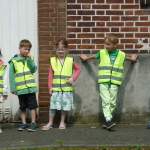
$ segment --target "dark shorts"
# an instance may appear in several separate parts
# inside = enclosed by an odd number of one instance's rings
[[[18,95],[20,107],[21,112],[22,111],[26,111],[26,109],[31,109],[29,110],[36,109],[38,107],[36,98],[36,94],[34,93],[30,93],[28,94]]]

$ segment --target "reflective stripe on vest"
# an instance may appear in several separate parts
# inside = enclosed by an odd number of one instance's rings
[[[64,64],[61,64],[60,60],[56,57],[52,57],[50,58],[50,62],[53,72],[54,70],[53,82],[52,89],[53,91],[62,92],[62,91],[67,92],[72,92],[73,90],[73,89],[72,85],[67,82],[70,77],[72,76],[73,72],[73,58],[71,57],[66,57],[64,61]]]
[[[37,85],[36,85],[34,76],[31,72],[29,68],[28,69],[27,61],[24,62],[26,63],[24,63],[20,61],[12,60],[13,63],[15,68],[15,76],[16,88],[17,92],[18,90],[22,90],[28,88],[37,87]]]
[[[7,66],[6,65],[2,65],[0,68],[0,94],[3,94],[4,82],[4,76],[6,69]]]
[[[104,49],[100,51],[100,61],[98,75],[98,83],[105,83],[110,82],[117,85],[121,85],[123,78],[124,69],[125,53],[121,51],[118,51],[118,55],[116,57],[114,64],[111,64],[110,58],[108,53],[106,49]]]

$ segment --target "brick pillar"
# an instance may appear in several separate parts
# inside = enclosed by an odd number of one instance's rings
[[[48,84],[48,77],[49,57],[52,55],[55,45],[56,42],[59,38],[66,37],[66,4],[65,0],[38,0],[38,23],[39,47],[39,96],[40,116],[40,121],[43,121],[48,120],[48,113],[49,107],[48,109],[49,103]]]

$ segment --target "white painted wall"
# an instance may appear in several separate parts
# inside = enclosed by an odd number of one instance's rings
[[[25,38],[31,41],[33,46],[31,52],[34,55],[36,63],[38,62],[38,49],[37,36],[38,38],[37,31],[37,0],[0,0],[0,48],[2,48],[2,52],[7,62],[13,55],[19,52],[18,49],[19,41]],[[9,107],[11,108],[12,116],[13,121],[18,110],[18,100],[16,96],[12,95],[9,95],[7,103],[5,107]]]

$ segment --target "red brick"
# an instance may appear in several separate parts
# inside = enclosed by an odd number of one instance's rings
[[[150,22],[135,22],[135,26],[150,26]]]
[[[90,28],[82,28],[82,32],[90,32]]]
[[[127,38],[133,38],[134,36],[134,34],[132,33],[126,33],[125,36]]]
[[[143,21],[148,21],[148,16],[140,16],[140,20]]]
[[[104,45],[102,44],[100,45],[96,45],[96,49],[98,49],[99,50],[104,48]]]
[[[110,28],[106,27],[104,28],[92,28],[92,32],[110,32]]]
[[[105,26],[105,22],[96,22],[96,26],[103,26],[104,27]]]
[[[94,21],[110,21],[110,16],[93,16],[92,19]]]
[[[67,0],[67,3],[75,3],[77,1],[75,0]]]
[[[120,9],[120,5],[111,5],[111,9]]]
[[[121,43],[137,43],[138,42],[137,39],[121,39],[121,41],[120,39]]]
[[[135,0],[125,0],[125,3],[133,3],[133,5]]]
[[[69,32],[81,32],[81,28],[69,28],[68,27],[67,32],[71,33]]]
[[[72,34],[68,33],[68,38],[76,38],[76,34]]]
[[[92,5],[92,9],[110,9],[110,5]]]
[[[136,16],[121,16],[121,20],[124,21],[138,21],[139,19],[138,18],[140,17]]]
[[[95,26],[95,22],[78,22],[78,26],[81,27],[90,27]]]
[[[124,11],[125,13],[125,15],[134,15],[134,11],[130,10]]]
[[[119,32],[119,28],[111,28],[111,32]]]
[[[79,39],[69,39],[68,42],[70,44],[81,44],[81,40]]]
[[[81,5],[74,5],[70,4],[72,5],[67,5],[67,9],[81,9]]]
[[[67,11],[67,15],[76,15],[76,11],[74,10],[69,11],[71,10]]]
[[[86,10],[82,11],[78,11],[78,15],[95,15],[95,11],[91,10],[85,11]]]
[[[106,15],[123,15],[124,13],[124,11],[115,11],[109,10],[111,11],[106,11]]]
[[[104,15],[104,11],[100,10],[98,10],[97,12],[96,10],[96,15]]]
[[[77,0],[77,3],[94,3],[94,0]]]
[[[146,28],[140,28],[140,32],[148,32],[148,27]]]
[[[106,0],[106,3],[124,3],[124,0]]]
[[[70,26],[68,27],[72,26],[74,26],[72,27],[76,26],[76,22],[67,22],[67,26]]]
[[[125,26],[134,26],[134,22],[125,22]]]
[[[82,9],[90,9],[91,7],[91,5],[82,5]]]
[[[106,25],[109,26],[124,26],[124,22],[107,22]]]
[[[78,45],[77,48],[80,49],[95,49],[95,45],[89,45],[85,44],[87,45]]]
[[[96,33],[96,38],[104,38],[104,33],[98,33],[97,35]]]
[[[103,44],[104,43],[104,39],[92,39],[92,44]]]
[[[96,0],[96,3],[104,3],[104,0]]]
[[[90,43],[90,39],[83,39],[82,42],[84,44],[89,44]]]
[[[85,34],[81,33],[82,34],[78,34],[77,37],[78,38],[95,38],[95,34],[93,33],[89,33]]]
[[[120,21],[120,16],[111,16],[111,21]]]
[[[128,27],[130,28],[126,27],[125,28],[121,28],[121,32],[138,32],[138,28],[136,27]]]
[[[125,47],[125,49],[133,49],[133,44],[126,44]]]
[[[77,21],[81,20],[81,16],[68,16],[67,19],[67,21]]]
[[[139,9],[139,5],[121,5],[121,9]]]
[[[91,16],[83,16],[83,21],[91,21]]]

